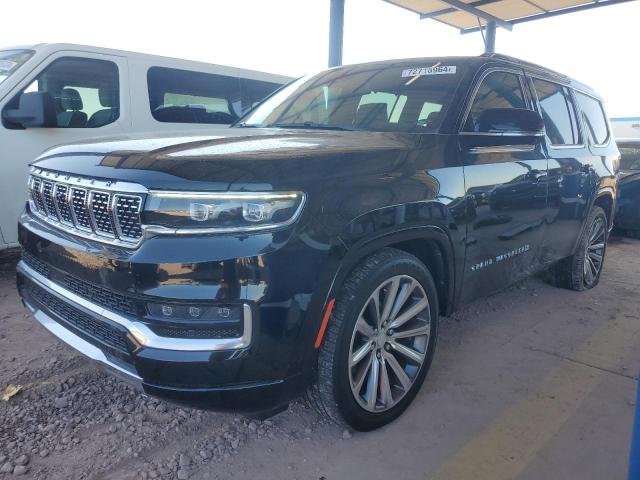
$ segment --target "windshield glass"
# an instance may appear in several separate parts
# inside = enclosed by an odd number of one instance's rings
[[[621,158],[620,167],[623,170],[633,170],[640,171],[640,144],[636,147],[620,147]]]
[[[334,129],[428,133],[438,131],[448,107],[451,102],[463,72],[463,65],[455,61],[417,60],[419,61],[350,66],[329,70],[316,75],[304,77],[287,86],[265,101],[243,119],[237,126]]]
[[[25,62],[33,55],[34,51],[24,50],[5,50],[0,52],[0,84],[6,79]]]

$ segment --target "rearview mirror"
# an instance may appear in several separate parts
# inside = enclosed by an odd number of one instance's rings
[[[11,109],[3,111],[3,119],[7,122],[14,124],[20,125],[25,128],[40,127],[53,127],[57,126],[57,121],[54,101],[50,94],[45,92],[32,92],[20,94],[19,105],[18,109]]]
[[[538,113],[527,109],[501,108],[495,108],[482,111],[475,122],[475,131],[460,132],[460,144],[463,149],[473,153],[522,152],[533,151],[545,134],[543,119]]]

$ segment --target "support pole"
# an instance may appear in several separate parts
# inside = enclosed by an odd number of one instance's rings
[[[485,35],[485,53],[490,54],[495,53],[496,33],[497,27],[496,22],[490,21],[486,24]]]
[[[329,56],[328,65],[329,67],[340,66],[342,63],[343,39],[344,13],[344,4],[345,0],[331,0],[330,9],[330,21],[329,44]]]

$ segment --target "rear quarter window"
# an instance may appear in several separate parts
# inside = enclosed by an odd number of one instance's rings
[[[609,137],[608,123],[604,111],[603,107],[600,101],[594,98],[580,92],[576,92],[576,97],[582,113],[584,126],[593,144],[597,145],[601,145],[606,143]]]

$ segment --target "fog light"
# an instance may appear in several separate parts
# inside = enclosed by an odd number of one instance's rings
[[[164,321],[176,321],[219,322],[239,322],[243,320],[243,309],[242,305],[225,304],[226,305],[178,304],[169,304],[147,303],[147,307],[150,317],[160,319]]]

